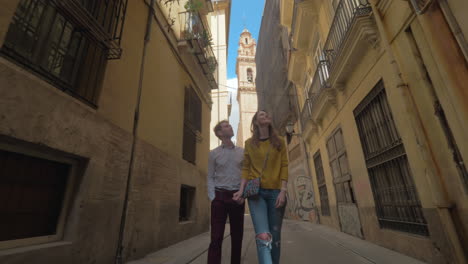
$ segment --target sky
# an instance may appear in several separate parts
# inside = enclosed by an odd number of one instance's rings
[[[258,37],[265,1],[266,0],[231,0],[232,2],[228,49],[228,82],[227,80],[228,91],[231,92],[232,104],[230,122],[233,127],[234,133],[237,134],[237,129],[239,121],[239,107],[237,101],[237,80],[235,70],[239,38],[242,31],[246,28],[252,33],[254,39],[258,41]],[[234,136],[233,140],[235,140]]]

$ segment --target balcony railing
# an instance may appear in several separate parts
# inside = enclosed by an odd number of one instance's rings
[[[318,97],[323,90],[330,87],[329,80],[330,75],[329,74],[329,64],[328,60],[321,60],[317,65],[317,67],[310,87],[309,88],[308,95],[309,101],[312,107],[314,105]]]
[[[348,36],[348,33],[354,21],[357,17],[364,16],[370,14],[372,10],[368,0],[341,0],[336,10],[335,14],[324,48],[331,70],[333,70],[335,65],[334,64],[336,58],[340,55],[343,44]]]
[[[319,97],[323,91],[331,87],[330,78],[334,70],[337,57],[341,55],[343,46],[348,36],[350,30],[356,18],[363,16],[369,15],[372,10],[368,0],[341,0],[337,7],[333,21],[326,41],[324,47],[323,59],[319,61],[311,84],[309,88],[307,96],[308,96],[301,115],[301,121],[304,127],[307,120],[312,117],[312,113]],[[307,114],[306,109],[309,109]]]
[[[217,68],[217,61],[212,48],[212,37],[208,27],[204,25],[204,24],[198,12],[183,12],[179,14],[181,30],[180,28],[180,39],[187,41],[191,48],[193,53],[195,56],[209,82],[212,89],[217,89],[217,83],[214,77],[214,73]]]

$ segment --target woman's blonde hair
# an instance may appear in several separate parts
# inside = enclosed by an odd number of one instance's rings
[[[251,130],[252,134],[251,143],[252,144],[257,147],[259,146],[260,138],[260,134],[258,125],[256,124],[258,113],[262,111],[266,113],[268,112],[264,111],[265,110],[260,110],[255,113],[255,114],[252,119],[251,126]],[[276,132],[271,124],[270,123],[268,127],[269,131],[269,138],[271,143],[278,151],[281,150],[281,141]]]

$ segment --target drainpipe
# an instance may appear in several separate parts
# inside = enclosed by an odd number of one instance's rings
[[[154,14],[154,6],[155,0],[151,0],[149,5],[145,0],[145,3],[148,7],[148,14],[145,34],[140,68],[140,72],[136,104],[134,114],[134,119],[132,135],[133,136],[131,150],[130,162],[128,171],[124,201],[121,218],[117,249],[115,260],[115,264],[122,264],[123,262],[124,235],[128,211],[129,198],[131,189],[132,177],[132,173],[134,165],[134,161],[137,137],[141,100],[142,91],[145,65],[147,49],[148,44],[150,40],[151,32],[152,19]]]
[[[409,88],[402,78],[402,74],[392,50],[390,42],[385,29],[379,9],[376,6],[376,0],[369,0],[371,5],[378,30],[380,34],[382,44],[391,63],[393,74],[397,81],[396,90],[399,94],[412,125],[412,130],[415,131],[415,136],[418,141],[418,150],[424,161],[426,168],[426,178],[428,182],[433,202],[436,207],[439,216],[442,223],[441,227],[449,243],[450,249],[453,256],[453,260],[457,263],[461,264],[466,263],[462,247],[450,210],[453,206],[453,202],[450,200],[442,178],[442,174],[439,168],[435,166],[436,162],[422,123],[422,119],[415,107],[416,104]]]

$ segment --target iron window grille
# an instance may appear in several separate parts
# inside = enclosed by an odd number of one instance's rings
[[[347,155],[344,143],[343,135],[341,129],[337,129],[330,137],[327,142],[327,148],[329,156],[330,163],[330,167],[332,172],[335,189],[338,203],[356,203],[353,187],[352,181],[352,177],[349,170],[348,163]]]
[[[104,0],[100,1],[84,0],[20,0],[5,38],[5,42],[0,51],[4,56],[22,65],[43,77],[56,86],[91,105],[96,106],[98,96],[106,65],[108,59],[118,59],[122,51],[120,47],[121,36],[126,12],[127,0]]]
[[[375,202],[377,215],[380,227],[427,236],[429,235],[427,225],[411,172],[403,143],[395,125],[391,111],[388,103],[383,81],[380,81],[354,110],[355,117],[365,158]]]
[[[197,163],[196,162],[196,147],[199,136],[201,132],[202,114],[202,107],[200,99],[196,93],[190,86],[185,89],[184,108],[184,120],[183,143],[183,159],[193,164]]]
[[[330,208],[329,204],[328,193],[325,179],[322,161],[320,151],[317,151],[314,155],[314,161],[316,176],[320,199],[320,206],[321,214],[325,216],[330,216]]]

